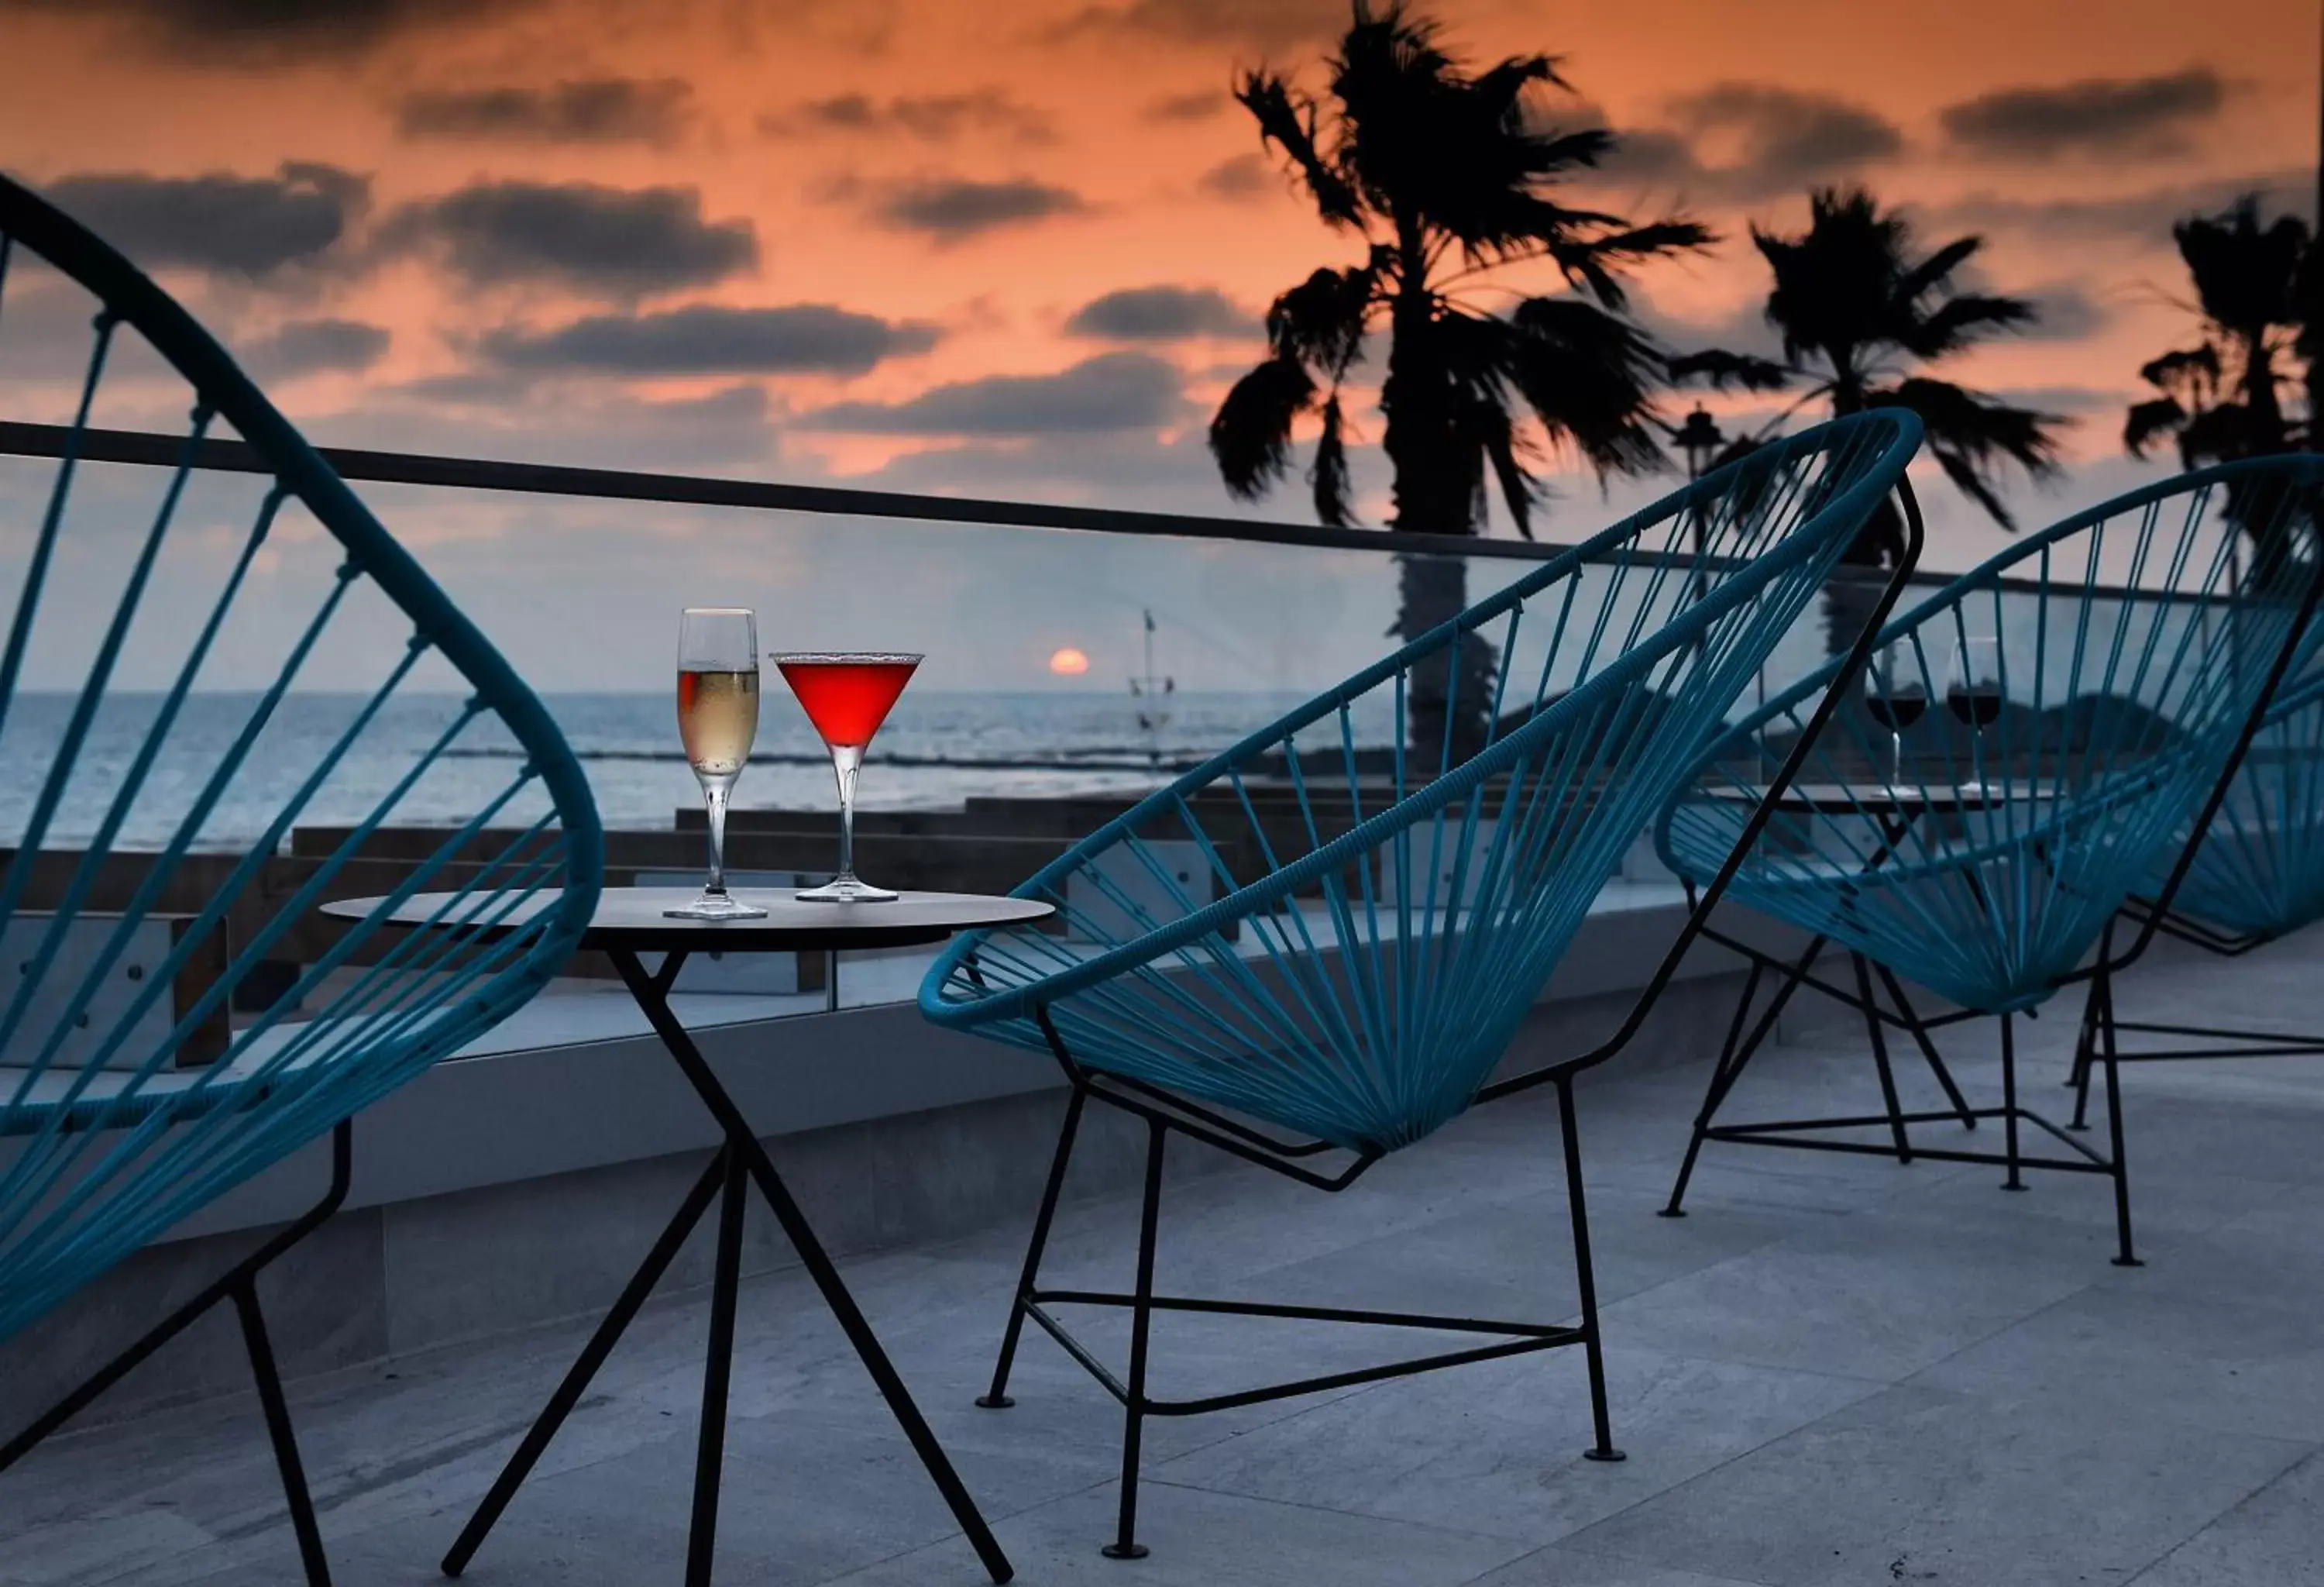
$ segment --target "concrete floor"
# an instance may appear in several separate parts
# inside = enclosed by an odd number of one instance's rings
[[[2126,1081],[2142,1269],[2114,1269],[2107,1182],[2051,1174],[2006,1196],[1995,1169],[1712,1146],[1682,1222],[1656,1218],[1702,1084],[1700,1068],[1602,1072],[1584,1092],[1582,1118],[1617,1432],[1626,1464],[1583,1462],[1589,1407],[1580,1353],[1561,1351],[1148,1428],[1141,1564],[1106,1561],[1120,1426],[1112,1403],[1044,1339],[1028,1340],[1008,1413],[975,1409],[1020,1250],[1021,1228],[849,1263],[848,1277],[1028,1582],[1318,1584],[1350,1587],[1885,1587],[1893,1582],[2290,1587],[2324,1575],[2324,1060],[2139,1067]],[[1174,1183],[1165,1201],[1162,1286],[1185,1292],[1559,1318],[1573,1309],[1554,1112],[1545,1096],[1481,1110],[1333,1198],[1240,1169]],[[983,1577],[802,1277],[791,1271],[744,1288],[719,1554],[722,1582],[976,1583]],[[0,1481],[0,1582],[269,1585],[300,1579],[254,1407],[242,1398],[61,1436]],[[578,1324],[293,1386],[292,1398],[341,1587],[420,1587],[583,1336]],[[682,1561],[706,1307],[697,1293],[646,1314],[468,1573],[475,1585],[675,1582]],[[1198,1393],[1379,1358],[1397,1336],[1249,1320],[1167,1318],[1157,1328],[1156,1390]],[[2149,965],[2123,992],[2124,1015],[2324,1028],[2316,945],[2292,943],[2241,962]],[[1861,1041],[1836,1029],[1770,1052],[1738,1093],[1738,1112],[1868,1111],[1876,1093]],[[1127,1284],[1136,1206],[1109,1200],[1062,1214],[1049,1281]],[[2064,1018],[2029,1028],[2026,1094],[2062,1114]],[[1998,1088],[1989,1033],[1949,1043],[1973,1091]],[[1120,1358],[1121,1327],[1090,1330]]]

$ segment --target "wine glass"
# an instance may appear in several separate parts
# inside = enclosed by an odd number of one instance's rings
[[[799,652],[775,656],[775,662],[833,756],[841,807],[839,869],[831,883],[798,893],[800,901],[871,902],[893,900],[897,893],[864,883],[853,874],[853,826],[857,774],[867,748],[923,658],[920,654],[885,652]]]
[[[1866,709],[1874,721],[1887,730],[1892,739],[1892,788],[1902,782],[1901,761],[1902,734],[1924,715],[1929,702],[1916,641],[1908,635],[1880,648],[1868,669],[1864,692]]]
[[[1962,637],[1954,648],[1946,697],[1947,708],[1960,723],[1980,734],[1998,719],[2004,704],[1998,639],[1991,636]]]
[[[724,843],[728,797],[746,763],[755,737],[759,712],[760,685],[753,613],[741,608],[688,608],[683,614],[679,644],[677,698],[678,725],[687,757],[703,789],[708,826],[708,873],[703,893],[693,902],[664,911],[669,917],[714,920],[764,918],[769,911],[731,899],[724,885]]]

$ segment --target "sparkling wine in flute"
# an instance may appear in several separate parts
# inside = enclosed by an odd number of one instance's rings
[[[892,900],[898,894],[863,882],[854,875],[853,862],[853,823],[857,774],[868,746],[923,658],[919,654],[883,652],[803,652],[778,656],[775,662],[833,756],[841,807],[839,870],[832,883],[798,894],[801,901],[871,902]]]
[[[763,918],[768,911],[731,898],[724,884],[724,836],[729,795],[747,763],[756,734],[760,694],[754,619],[751,611],[736,608],[687,609],[682,619],[677,687],[677,713],[683,748],[704,793],[708,832],[708,874],[702,894],[690,903],[665,911],[674,918],[715,920]]]
[[[698,776],[738,778],[753,745],[759,714],[759,673],[754,670],[681,670],[678,679],[678,716],[681,736],[688,762]]]

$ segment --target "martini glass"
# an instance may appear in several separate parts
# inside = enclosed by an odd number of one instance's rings
[[[776,656],[775,662],[833,756],[841,805],[839,870],[832,883],[797,894],[800,901],[872,902],[895,900],[898,893],[866,884],[854,876],[853,862],[853,826],[857,774],[870,743],[923,658],[919,654],[883,652],[800,652]]]
[[[707,878],[702,894],[690,903],[664,911],[674,918],[717,920],[763,918],[767,910],[733,900],[724,885],[724,843],[728,796],[747,762],[755,736],[759,710],[759,676],[753,614],[741,608],[692,608],[683,614],[678,659],[677,715],[687,757],[699,781],[706,803],[709,844]]]

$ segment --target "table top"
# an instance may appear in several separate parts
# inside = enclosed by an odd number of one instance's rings
[[[733,889],[731,897],[769,911],[764,918],[705,921],[669,917],[663,911],[693,901],[700,890],[691,887],[604,888],[581,946],[596,950],[759,952],[889,947],[934,944],[964,930],[1039,920],[1054,913],[1054,906],[1042,901],[987,895],[908,891],[894,900],[854,903],[800,902],[790,889]],[[441,892],[414,894],[385,917],[391,924],[413,927],[449,923],[430,921],[449,896]],[[339,900],[321,906],[321,913],[338,918],[363,919],[375,913],[380,898]],[[520,926],[537,911],[553,907],[558,893],[546,891],[512,914],[507,927]]]
[[[1844,781],[1828,780],[1795,782],[1785,789],[1775,807],[1789,812],[1896,814],[1948,813],[1985,809],[2009,802],[2012,791],[2006,786],[1977,783],[1896,786],[1882,780]],[[1698,796],[1722,802],[1757,804],[1765,798],[1766,789],[1737,783],[1719,783],[1697,789]]]

